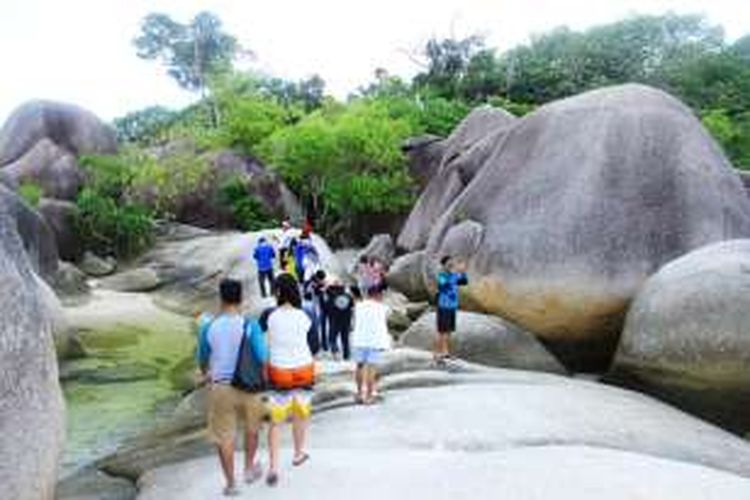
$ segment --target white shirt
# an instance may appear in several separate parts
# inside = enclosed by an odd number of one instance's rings
[[[354,328],[351,335],[351,342],[353,347],[360,348],[389,349],[391,346],[391,338],[388,331],[387,320],[389,310],[388,306],[380,302],[370,299],[366,299],[359,302],[355,305],[354,316]]]
[[[307,336],[313,324],[305,312],[299,309],[287,307],[279,307],[268,316],[268,331],[269,363],[277,368],[291,369],[313,364],[313,358],[308,345]]]

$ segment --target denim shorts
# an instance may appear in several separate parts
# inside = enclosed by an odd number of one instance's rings
[[[369,347],[355,347],[353,350],[353,359],[355,363],[360,364],[376,364],[380,362],[382,355],[382,351],[383,350]]]

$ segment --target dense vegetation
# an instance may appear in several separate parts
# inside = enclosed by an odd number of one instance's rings
[[[234,71],[232,62],[245,53],[213,14],[201,13],[190,24],[180,24],[161,14],[148,15],[135,42],[140,57],[161,60],[177,83],[202,95],[196,104],[175,112],[158,106],[135,112],[114,121],[120,138],[129,145],[116,163],[126,173],[128,188],[115,193],[91,183],[80,199],[83,210],[92,205],[92,195],[114,199],[121,212],[104,212],[124,219],[134,199],[152,215],[161,217],[170,215],[170,200],[199,182],[205,166],[190,158],[157,159],[148,151],[179,139],[191,141],[201,152],[230,148],[270,166],[296,192],[322,232],[334,237],[346,233],[360,216],[374,215],[407,213],[415,193],[400,146],[405,137],[425,133],[446,136],[474,105],[488,103],[522,115],[545,103],[602,86],[628,82],[643,82],[669,91],[691,106],[724,148],[736,167],[750,167],[750,35],[728,44],[721,29],[697,15],[638,16],[578,33],[564,27],[532,38],[530,42],[502,53],[486,47],[481,38],[431,40],[419,57],[425,69],[409,82],[378,68],[374,80],[343,103],[325,95],[325,82],[317,75],[299,82]],[[238,178],[222,187],[219,198],[237,214],[238,226],[254,230],[274,221]],[[145,200],[132,196],[138,186],[151,186],[152,198]],[[94,171],[107,161],[88,162]],[[87,231],[96,232],[92,220]]]

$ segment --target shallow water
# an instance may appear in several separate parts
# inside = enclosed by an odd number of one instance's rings
[[[97,327],[81,331],[80,337],[88,356],[82,359],[61,363],[62,384],[67,406],[67,438],[61,473],[63,477],[112,452],[124,441],[151,426],[159,419],[169,415],[179,401],[189,382],[195,343],[191,321],[185,318],[168,318],[171,320],[138,325],[117,323],[109,327]]]

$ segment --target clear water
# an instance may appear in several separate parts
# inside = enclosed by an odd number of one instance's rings
[[[133,373],[137,370],[144,372],[146,379],[129,381],[95,382],[83,379],[62,382],[67,406],[67,438],[62,467],[62,477],[112,452],[125,440],[152,426],[156,420],[167,417],[178,402],[185,387],[186,374],[192,370],[192,359],[195,343],[189,319],[183,324],[171,324],[167,327],[140,328],[124,325],[105,330],[81,332],[82,341],[89,355],[85,358],[66,363],[62,370],[106,371],[111,374]]]

